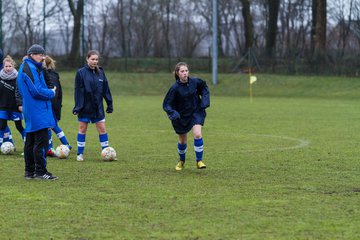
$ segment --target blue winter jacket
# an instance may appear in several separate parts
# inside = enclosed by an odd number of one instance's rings
[[[55,127],[55,123],[52,111],[51,100],[54,96],[54,92],[47,88],[42,70],[42,63],[38,63],[30,58],[26,58],[21,65],[18,72],[17,83],[19,92],[22,98],[22,104],[23,112],[25,123],[25,132],[35,132],[42,129]]]
[[[103,103],[103,99],[105,99],[107,106],[106,112],[109,113],[113,112],[113,102],[112,97],[108,83],[108,81],[102,68],[99,68],[99,73],[95,70],[90,68],[86,63],[85,66],[78,70],[75,79],[75,90],[74,94],[75,102],[75,106],[73,109],[73,113],[78,115],[79,118],[105,118],[104,108]]]
[[[195,112],[203,111],[210,106],[210,94],[206,82],[201,79],[197,78],[189,78],[187,83],[183,83],[178,79],[171,87],[165,97],[163,103],[163,109],[167,114],[170,120],[174,121],[178,119],[184,123],[184,125],[186,124]]]

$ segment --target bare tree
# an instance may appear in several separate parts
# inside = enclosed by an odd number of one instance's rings
[[[203,23],[205,26],[206,35],[211,36],[212,34],[212,1],[206,0],[193,0],[194,8],[194,13],[199,16],[203,19]],[[218,22],[218,42],[217,40],[218,46],[218,55],[221,56],[222,54],[222,46],[221,35],[221,31],[219,31],[219,26],[221,25],[221,21],[219,18],[219,6],[217,10]],[[209,42],[209,50],[211,45]]]
[[[72,15],[74,19],[74,23],[72,35],[72,41],[71,50],[68,58],[69,62],[69,65],[73,67],[77,66],[81,63],[80,56],[80,43],[81,25],[82,19],[84,12],[84,0],[78,0],[75,9],[75,2],[72,0],[68,0],[68,2],[70,9]]]
[[[43,20],[42,18],[43,24],[43,46],[46,50],[47,41],[46,28],[47,19],[57,14],[61,9],[59,8],[60,0],[55,0],[50,2],[50,4],[44,1],[43,4],[45,4],[43,7]]]
[[[59,24],[59,30],[60,36],[63,42],[64,47],[64,51],[65,55],[68,55],[70,52],[71,46],[71,42],[70,38],[71,38],[70,14],[69,9],[65,7],[62,5],[60,5],[59,8],[59,13],[57,16],[57,21]]]
[[[134,11],[135,6],[134,5],[134,0],[124,1],[126,0],[118,0],[110,5],[113,6],[109,10],[110,19],[113,21],[109,22],[112,33],[113,43],[115,45],[112,52],[113,53],[124,58],[124,68],[126,72],[128,68],[128,58],[132,56],[132,47],[136,48],[133,43],[133,32],[132,27]]]
[[[326,46],[326,23],[327,25],[326,16],[326,9],[327,5],[326,0],[312,0],[312,20],[311,41],[311,51],[313,55],[317,58],[322,56],[325,52]]]
[[[36,13],[35,0],[26,0],[23,5],[16,2],[14,2],[14,8],[12,8],[15,19],[14,18],[16,31],[15,34],[21,36],[21,39],[17,39],[22,52],[24,52],[31,44],[36,43],[41,43],[41,26],[40,24],[42,21],[40,13],[38,14],[33,14]]]
[[[101,32],[101,36],[99,46],[100,44],[99,49],[102,53],[103,55],[108,56],[111,50],[109,48],[110,42],[112,38],[111,35],[112,32],[110,31],[109,24],[110,19],[109,18],[107,13],[109,12],[109,4],[104,4],[100,15],[101,19],[100,24],[101,22],[101,26],[100,26],[102,30]]]
[[[171,11],[171,1],[169,0],[157,0],[156,2],[158,6],[157,5],[158,11],[157,18],[156,31],[154,39],[154,52],[153,56],[158,57],[167,57],[168,59],[168,66],[170,72],[172,68],[171,63],[171,54],[170,31],[170,26],[171,14],[174,14],[174,11]]]
[[[245,48],[246,50],[252,47],[253,45],[254,38],[253,31],[254,33],[252,17],[250,10],[250,1],[248,0],[241,0],[242,6],[242,14],[244,21],[244,26]]]
[[[317,0],[317,4],[316,13],[316,21],[315,42],[315,53],[318,57],[322,57],[325,56],[326,50],[326,38],[327,20],[327,16],[326,12],[327,2],[326,0]],[[312,0],[315,1],[316,1],[316,0]]]
[[[349,0],[346,5],[344,1],[333,1],[332,4],[333,7],[330,8],[330,17],[336,24],[333,30],[332,37],[328,40],[337,39],[334,47],[340,50],[339,55],[344,56],[345,51],[348,45],[348,39],[350,36],[352,26],[353,28],[354,22],[352,18],[355,7],[356,1]]]
[[[21,51],[23,55],[24,46],[23,37],[22,33],[18,27],[21,23],[21,19],[18,18],[19,12],[20,11],[17,5],[15,4],[10,4],[10,0],[6,1],[2,1],[3,6],[2,7],[3,14],[2,12],[3,20],[2,19],[3,36],[3,48],[4,52],[8,52],[8,53],[12,54],[16,53],[20,51]],[[4,14],[7,13],[9,14]]]
[[[135,15],[142,17],[134,18],[132,23],[134,35],[136,36],[134,40],[139,47],[135,48],[134,51],[135,54],[141,57],[147,57],[153,55],[153,49],[155,37],[156,29],[156,18],[153,17],[157,15],[157,11],[154,10],[154,5],[150,2],[143,0],[139,0],[135,5]]]
[[[24,32],[25,40],[25,46],[31,45],[33,42],[33,35],[34,37],[33,29],[31,23],[32,16],[31,15],[32,9],[30,8],[34,5],[31,2],[31,0],[27,0],[26,3],[25,7],[26,11],[25,24]]]
[[[242,39],[244,38],[241,33],[243,30],[241,27],[243,19],[241,17],[241,3],[237,0],[221,0],[219,9],[220,13],[219,18],[221,22],[219,26],[220,30],[219,31],[219,36],[222,40],[221,45],[223,56],[233,56],[241,53],[241,44],[243,41]],[[235,38],[238,42],[234,41]]]
[[[268,20],[268,25],[266,33],[266,56],[270,59],[274,56],[274,52],[276,49],[276,41],[278,26],[277,27],[278,21],[278,17],[280,2],[280,0],[267,0],[268,14],[269,12],[268,17],[267,22]]]
[[[175,42],[176,50],[176,56],[181,57],[179,56],[188,57],[192,57],[200,43],[206,36],[206,31],[197,26],[189,17],[190,16],[185,15],[184,17],[179,16],[175,22],[173,22],[175,28],[176,25],[176,35],[173,35],[173,41]]]
[[[87,38],[87,49],[95,49],[99,50],[102,56],[104,56],[105,62],[107,61],[107,56],[109,56],[111,50],[110,47],[113,37],[114,32],[110,26],[110,19],[109,12],[111,8],[110,2],[104,0],[100,6],[96,7],[95,1],[91,0],[86,3],[90,4],[85,14],[90,21],[88,21],[87,28],[88,37]]]
[[[279,47],[279,52],[282,56],[286,56],[295,51],[296,53],[296,49],[304,49],[308,45],[306,37],[311,28],[310,23],[311,16],[307,14],[311,8],[310,2],[307,0],[295,0],[297,1],[290,0],[286,0],[281,3],[280,8],[280,12],[279,17],[280,21],[278,41],[281,43]]]
[[[153,56],[160,57],[164,57],[166,54],[166,48],[164,48],[165,44],[165,31],[164,26],[166,26],[164,22],[166,21],[166,10],[165,1],[163,0],[158,0],[153,4],[156,9],[153,10],[157,10],[157,15],[153,17],[157,18],[156,19],[155,24],[156,22],[155,29],[156,29],[154,35],[154,49]]]
[[[168,0],[166,2],[166,20],[164,24],[163,22],[163,26],[165,33],[165,40],[167,53],[168,61],[168,69],[171,73],[172,68],[171,63],[171,51],[170,36],[170,1]]]
[[[124,1],[122,0],[118,0],[117,5],[117,10],[116,8],[118,20],[120,26],[119,39],[121,42],[120,44],[122,52],[127,60],[128,53],[128,49],[126,39],[126,34],[127,32],[125,28],[125,13],[124,15],[125,10]],[[132,3],[131,4],[132,6]]]
[[[353,7],[351,13],[351,14],[353,21],[353,25],[352,23],[351,28],[352,32],[354,32],[354,35],[357,39],[357,50],[360,46],[360,1],[358,0],[357,0],[353,3]],[[354,45],[356,45],[355,43]]]

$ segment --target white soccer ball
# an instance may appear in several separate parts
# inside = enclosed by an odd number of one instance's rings
[[[56,156],[60,159],[64,159],[68,157],[70,153],[70,150],[68,146],[64,145],[59,145],[56,149]]]
[[[105,161],[112,161],[116,160],[116,152],[114,148],[110,147],[107,147],[103,149],[101,153],[101,158]]]
[[[2,142],[1,149],[1,153],[7,155],[12,154],[15,150],[15,149],[14,145],[10,142],[4,142],[3,144]]]

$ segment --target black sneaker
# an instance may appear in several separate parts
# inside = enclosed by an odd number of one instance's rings
[[[34,172],[30,172],[26,171],[25,172],[24,176],[26,180],[34,179],[35,177],[35,176]]]
[[[41,175],[35,175],[35,178],[41,180],[55,180],[59,178],[57,177],[52,175],[51,173],[47,172],[45,174]]]

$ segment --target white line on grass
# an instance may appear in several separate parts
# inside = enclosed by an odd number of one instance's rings
[[[284,136],[271,135],[263,134],[249,134],[258,137],[263,137],[272,138],[283,139],[287,140],[294,141],[298,142],[298,144],[292,146],[284,147],[279,147],[265,148],[253,150],[249,150],[243,149],[245,150],[241,150],[238,152],[255,152],[262,151],[281,150],[289,150],[303,148],[308,147],[306,146],[310,145],[310,141],[304,140],[305,139],[300,139]]]
[[[257,138],[265,138],[280,139],[297,142],[297,144],[295,145],[284,147],[264,147],[251,150],[252,149],[244,149],[230,150],[216,151],[217,154],[225,153],[229,153],[229,152],[233,153],[250,152],[259,152],[270,151],[291,150],[298,149],[307,147],[310,145],[310,141],[309,141],[302,139],[294,138],[286,136],[282,136],[265,134],[242,134],[241,136],[249,135],[253,136]],[[147,158],[156,158],[160,156],[164,157],[165,156],[171,158],[176,154],[170,153],[164,153],[160,155],[157,153],[152,153],[146,153],[141,156],[143,156]],[[210,151],[210,152],[215,149],[211,149],[213,150],[207,150]]]

